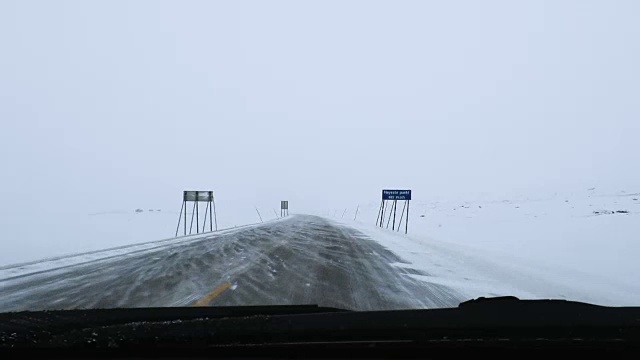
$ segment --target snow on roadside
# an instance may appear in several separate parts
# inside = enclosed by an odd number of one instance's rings
[[[142,212],[135,212],[135,208],[127,211],[94,211],[87,213],[52,212],[39,215],[36,222],[31,214],[22,213],[4,214],[1,220],[5,225],[2,229],[3,248],[0,252],[0,267],[21,263],[39,261],[44,258],[58,257],[119,247],[146,243],[168,238],[175,234],[179,212],[154,209],[150,211],[145,206]],[[260,221],[252,207],[251,211],[218,213],[218,229],[231,228],[237,225],[254,223]],[[275,218],[263,215],[266,222]],[[196,222],[193,222],[193,232],[195,233]],[[182,225],[179,230],[179,236],[183,231]],[[200,230],[204,224],[200,223]]]
[[[338,221],[357,229],[396,253],[411,264],[394,264],[400,267],[409,267],[426,272],[430,276],[410,275],[424,281],[448,285],[472,298],[480,296],[513,295],[523,298],[560,298],[614,306],[637,305],[640,294],[640,263],[636,260],[640,251],[640,197],[635,192],[600,194],[594,191],[563,195],[553,194],[547,197],[466,201],[412,202],[409,235],[375,227],[375,208],[364,208],[358,222],[344,220]]]
[[[180,246],[188,243],[217,237],[217,236],[229,234],[252,227],[259,226],[262,224],[250,224],[237,227],[226,229],[211,233],[204,233],[177,237],[129,245],[82,253],[72,254],[43,259],[29,262],[9,265],[0,267],[0,280],[4,280],[36,273],[58,269],[81,264],[83,263],[110,259],[114,257],[126,256],[130,254],[138,254],[141,252],[150,252]],[[282,220],[270,220],[269,223]]]
[[[427,237],[415,235],[406,235],[388,230],[351,222],[340,223],[356,229],[395,253],[409,263],[397,263],[392,265],[399,267],[418,270],[429,275],[407,275],[426,282],[448,286],[471,298],[513,295],[523,299],[534,299],[551,298],[572,300],[612,306],[635,305],[640,297],[640,287],[614,283],[604,278],[598,278],[572,270],[556,266],[552,267],[522,258],[512,257],[435,240]]]

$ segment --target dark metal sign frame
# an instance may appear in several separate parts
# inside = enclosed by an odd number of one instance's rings
[[[184,213],[184,219],[183,223],[184,227],[184,235],[187,235],[187,202],[193,202],[193,208],[191,214],[191,218],[189,230],[189,235],[193,234],[192,233],[194,217],[196,221],[196,233],[200,233],[199,220],[200,222],[199,211],[200,206],[199,203],[204,202],[207,204],[205,210],[202,231],[204,234],[206,227],[208,213],[209,217],[210,232],[214,231],[213,228],[215,221],[215,231],[218,231],[215,203],[213,191],[183,191],[183,200],[175,235],[177,238],[180,227],[180,224],[183,218],[182,214]]]
[[[411,197],[411,190],[382,190],[382,201],[379,210],[376,222],[376,226],[384,227],[384,222],[388,207],[387,202],[391,202],[391,205],[386,224],[387,229],[393,215],[392,230],[396,231],[400,231],[403,218],[405,218],[405,234],[409,233],[408,232],[409,208]],[[397,228],[396,229],[397,201],[404,201],[404,203]],[[405,208],[406,210],[406,218],[405,215]]]
[[[289,215],[288,202],[289,201],[281,201],[281,217],[287,216]]]

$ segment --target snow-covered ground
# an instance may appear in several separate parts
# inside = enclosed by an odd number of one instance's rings
[[[637,260],[640,253],[640,193],[620,191],[610,192],[592,189],[566,194],[555,193],[539,196],[522,196],[498,199],[480,198],[459,201],[443,200],[425,201],[417,200],[412,202],[408,236],[385,229],[381,230],[371,226],[375,221],[379,204],[361,205],[357,222],[338,215],[339,221],[356,227],[406,259],[411,264],[397,264],[403,267],[413,267],[434,275],[427,277],[416,275],[426,281],[443,281],[467,292],[470,296],[517,295],[527,298],[555,297],[612,305],[637,305],[640,298],[640,264]]]
[[[394,264],[399,267],[415,269],[430,275],[411,275],[422,280],[451,286],[470,297],[502,295],[514,295],[526,298],[550,297],[571,299],[610,305],[637,305],[640,298],[640,216],[640,191],[585,189],[580,191],[561,193],[539,193],[532,195],[478,196],[454,199],[448,198],[427,198],[415,192],[410,211],[409,235],[374,227],[379,205],[376,201],[360,205],[357,220],[353,221],[354,209],[349,207],[343,218],[341,210],[319,214],[356,228],[395,252],[407,262]],[[11,266],[11,271],[31,272],[109,256],[161,246],[159,239],[171,239],[175,231],[178,212],[144,209],[140,214],[131,209],[126,211],[107,211],[79,214],[60,214],[56,217],[40,217],[36,226],[16,226],[5,228],[5,240],[17,242],[0,253],[0,266],[8,270],[8,265],[48,258],[46,263],[25,265],[20,269]],[[237,212],[243,216],[228,217],[219,223],[219,229],[259,222],[254,208]],[[17,215],[4,215],[7,223],[25,224],[25,219]],[[268,209],[260,209],[264,221],[277,217]],[[69,254],[83,254],[75,257],[55,258]],[[10,273],[3,276],[17,276],[21,273]]]
[[[29,262],[4,266],[0,266],[0,279],[5,279],[54,270],[96,261],[122,257],[123,256],[131,256],[144,254],[163,249],[167,249],[182,246],[205,238],[222,236],[246,229],[253,226],[257,226],[259,224],[250,224],[222,230],[213,233],[209,232],[184,236],[173,237],[165,239],[125,245],[86,252],[50,257]],[[280,220],[270,220],[269,223]]]
[[[179,213],[176,209],[161,209],[144,207],[142,212],[137,212],[133,209],[121,210],[106,210],[86,212],[68,212],[2,214],[3,233],[2,238],[4,244],[0,253],[0,267],[43,259],[103,250],[132,245],[139,245],[164,239],[172,238],[175,234]],[[250,207],[233,212],[225,211],[218,218],[218,229],[224,229],[259,222],[255,209]],[[276,216],[265,209],[261,211],[264,221],[272,220]],[[182,235],[182,224],[178,235]],[[195,234],[195,221],[193,230]]]

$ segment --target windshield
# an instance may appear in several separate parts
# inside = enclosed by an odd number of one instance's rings
[[[515,296],[521,299],[565,299],[612,306],[639,305],[640,170],[637,163],[640,145],[639,3],[631,1],[334,1],[2,1],[0,5],[0,156],[3,174],[0,178],[0,312],[24,310],[198,306],[313,304],[355,310],[447,308],[477,297]]]

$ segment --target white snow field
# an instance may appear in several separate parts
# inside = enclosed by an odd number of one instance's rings
[[[591,189],[567,194],[554,193],[540,196],[523,196],[499,199],[412,201],[410,209],[409,236],[404,235],[404,222],[401,233],[390,230],[393,225],[381,229],[374,226],[379,204],[372,203],[360,208],[357,221],[353,221],[354,212],[335,220],[352,226],[365,233],[406,260],[409,264],[395,264],[399,267],[419,269],[430,276],[412,275],[425,281],[445,284],[471,296],[515,295],[524,298],[559,298],[608,305],[637,305],[640,298],[640,264],[637,260],[640,253],[640,193],[623,191],[605,192]],[[402,208],[398,202],[398,217]]]

